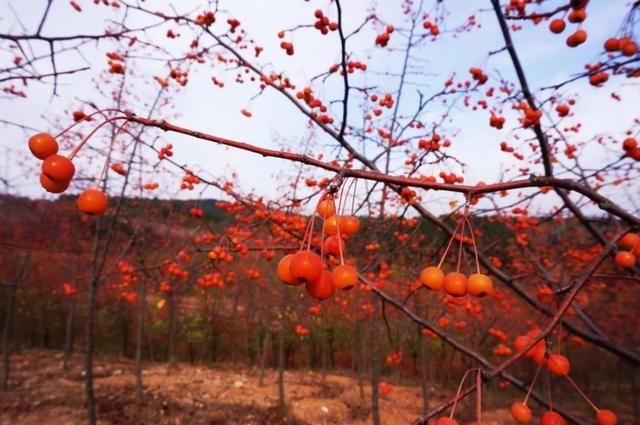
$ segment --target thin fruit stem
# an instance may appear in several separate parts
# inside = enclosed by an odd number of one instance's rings
[[[324,258],[324,242],[325,238],[324,237],[325,233],[324,224],[326,222],[326,218],[325,217],[321,217],[323,218],[322,223],[321,230],[320,249],[320,257],[321,259]]]
[[[543,363],[542,361],[538,366],[536,372],[527,392],[522,404],[526,405],[531,394],[534,386],[537,380],[542,369]]]
[[[75,122],[69,126],[64,129],[54,137],[57,139],[65,133],[81,123],[87,121],[92,117],[98,114],[101,114],[107,112],[115,112],[123,114],[125,114],[125,112],[118,109],[112,108],[107,108],[105,109],[99,110],[90,114]]]
[[[338,247],[340,259],[340,264],[344,266],[344,259],[342,247],[342,238],[340,230],[340,216],[338,213],[343,207],[343,199],[344,191],[341,191],[339,197],[338,204],[337,213],[335,217],[336,219],[336,227],[337,233]]]
[[[461,223],[462,222],[459,222],[454,230],[452,237],[451,237],[443,255],[437,267],[440,268],[444,262],[454,240],[458,230]]]
[[[309,233],[308,235],[307,246],[307,250],[310,251],[313,234],[314,227],[316,214],[315,215],[315,211],[310,221]]]
[[[597,412],[600,410],[597,407],[579,387],[571,377],[567,374],[564,375],[564,376],[584,400]]]
[[[456,270],[458,272],[460,272],[461,265],[462,261],[463,247],[463,242],[465,230],[465,221],[464,216],[461,220],[462,224],[461,231],[459,237],[459,247],[457,259]]]
[[[316,212],[315,210],[314,210],[305,230],[301,243],[300,251],[304,250],[305,243],[307,240],[308,234],[309,234],[314,221],[313,222]]]
[[[125,116],[121,116],[117,117],[113,117],[106,120],[101,123],[85,136],[83,138],[80,142],[72,151],[68,156],[68,159],[72,160],[83,146],[100,128],[109,123],[119,120],[128,120],[129,118]]]
[[[354,178],[353,181],[353,194],[351,198],[352,202],[351,207],[351,215],[354,215],[355,209],[355,203],[357,191],[357,188],[358,180]]]
[[[460,398],[460,396],[464,382],[469,373],[480,369],[474,368],[473,368],[466,371],[459,385],[449,418],[452,419],[454,415],[457,404]]]
[[[110,162],[111,156],[116,139],[119,135],[124,129],[124,128],[128,122],[125,122],[119,126],[111,141],[105,160],[105,162],[99,177],[98,183],[102,181],[106,178],[107,169]]]
[[[480,274],[479,257],[474,232],[470,221],[468,217],[466,217],[465,220],[468,226],[470,231],[475,258],[476,266],[477,273]]]

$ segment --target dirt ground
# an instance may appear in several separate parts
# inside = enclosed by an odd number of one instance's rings
[[[144,377],[145,397],[144,404],[140,409],[136,408],[132,361],[98,359],[95,368],[95,385],[100,425],[140,425],[144,424],[165,425],[287,425],[370,424],[369,393],[366,385],[365,399],[361,401],[357,380],[349,377],[327,374],[324,380],[321,374],[308,371],[287,371],[285,375],[285,387],[288,412],[284,417],[278,412],[277,373],[271,369],[265,373],[265,387],[258,386],[257,370],[235,370],[182,364],[169,374],[165,364],[145,364]],[[12,358],[11,391],[0,393],[0,425],[73,425],[86,423],[84,400],[84,384],[80,357],[75,358],[69,371],[63,371],[61,354],[53,352],[38,351],[15,354]],[[422,404],[419,387],[394,386],[393,390],[381,399],[381,417],[383,425],[405,425],[411,423],[420,412]],[[510,416],[506,409],[484,413],[483,425],[496,425],[510,423]]]

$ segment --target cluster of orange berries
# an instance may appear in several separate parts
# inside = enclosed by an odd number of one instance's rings
[[[528,128],[540,123],[539,122],[542,115],[542,111],[530,107],[528,103],[523,101],[518,105],[518,109],[522,111],[524,115],[521,119],[522,124],[524,128]]]
[[[468,70],[472,76],[473,80],[475,80],[476,81],[478,85],[482,85],[486,83],[488,80],[488,76],[484,73],[482,69],[477,67],[472,67]]]
[[[375,44],[380,46],[382,47],[386,47],[390,39],[390,34],[394,32],[394,28],[393,25],[388,25],[385,27],[385,31],[377,35],[375,40]]]
[[[301,337],[302,339],[310,334],[310,330],[307,328],[299,324],[295,326],[295,333]]]
[[[305,87],[303,90],[296,93],[296,98],[302,100],[311,108],[318,108],[323,113],[327,111],[327,107],[323,104],[321,100],[317,98],[313,95],[313,90],[309,87]]]
[[[314,13],[315,18],[317,19],[314,24],[314,28],[318,29],[324,36],[330,31],[334,31],[338,29],[338,22],[330,22],[329,18],[323,14],[323,13],[320,9],[316,9]]]
[[[446,275],[439,267],[430,266],[425,268],[421,271],[420,278],[421,283],[428,288],[434,291],[442,289],[448,294],[455,297],[460,297],[468,294],[480,297],[493,293],[493,283],[490,277],[481,273],[475,273],[467,277],[463,274],[459,272],[451,272]]]
[[[387,395],[393,390],[394,386],[392,384],[382,381],[384,382],[380,382],[379,387],[380,393],[382,396],[386,396]]]
[[[162,281],[160,284],[159,291],[166,294],[171,293],[172,289],[171,285],[166,281]]]
[[[570,23],[579,24],[585,21],[587,16],[585,7],[587,3],[583,1],[581,2],[576,2],[573,6],[572,11],[567,15],[567,19]],[[581,29],[577,29],[574,33],[568,36],[565,43],[570,47],[576,47],[584,43],[587,39],[587,32]],[[562,19],[554,19],[550,22],[549,27],[550,31],[555,34],[560,34],[566,29],[566,22]]]
[[[110,166],[110,167],[112,170],[113,171],[120,175],[125,176],[127,173],[127,171],[122,164],[118,163],[115,163]]]
[[[619,240],[618,245],[620,249],[616,255],[615,262],[619,267],[630,268],[635,266],[637,258],[640,254],[640,236],[635,233],[628,233]]]
[[[314,316],[318,316],[321,314],[322,310],[322,306],[320,305],[315,305],[308,308],[308,312],[309,314]]]
[[[393,353],[389,355],[385,358],[385,364],[390,365],[397,365],[401,363],[403,358],[403,354],[400,350],[399,352]]]
[[[631,37],[623,37],[621,38],[610,38],[605,41],[604,46],[604,50],[611,53],[619,51],[625,56],[631,56],[635,55],[638,51],[638,47]]]
[[[122,56],[117,53],[113,52],[109,52],[106,54],[108,58],[109,73],[116,74],[125,74],[125,69],[123,64],[124,60]]]
[[[570,379],[569,374],[571,367],[570,362],[565,356],[558,354],[548,354],[545,340],[541,339],[531,348],[525,354],[526,357],[531,359],[541,367],[546,367],[551,374],[558,376],[565,377],[575,386],[575,383]],[[533,416],[531,410],[526,404],[527,398],[522,402],[516,402],[512,404],[511,409],[512,416],[518,423],[525,424],[531,422]],[[596,425],[616,425],[617,421],[616,415],[612,411],[598,409],[590,402],[596,411]],[[535,339],[540,335],[540,330],[534,329],[525,334],[517,337],[514,343],[514,347],[517,351],[521,351]],[[549,410],[544,413],[541,417],[541,425],[565,425],[566,421],[556,412]],[[535,377],[534,380],[531,385],[535,384]]]
[[[231,253],[227,250],[220,246],[215,246],[209,251],[208,255],[209,259],[214,260],[219,260],[223,261],[227,263],[231,263],[233,261],[233,257]]]
[[[283,41],[280,43],[280,47],[284,50],[285,50],[286,54],[290,56],[294,54],[294,48],[293,43],[285,41]]]
[[[623,142],[622,146],[624,151],[628,156],[637,161],[640,161],[640,147],[639,147],[636,139],[632,137],[627,137]]]
[[[502,129],[506,120],[504,117],[493,114],[491,114],[490,118],[489,125],[497,129]]]
[[[209,11],[206,12],[198,15],[195,20],[196,24],[206,27],[210,26],[211,25],[215,22],[215,17],[213,12]]]
[[[188,271],[181,268],[180,265],[175,262],[171,261],[165,261],[162,267],[163,271],[176,278],[181,279],[186,279],[189,275]]]
[[[225,286],[222,277],[221,273],[215,272],[217,273],[208,273],[197,279],[196,282],[197,285],[203,288],[217,287],[222,288]]]
[[[43,188],[50,193],[63,193],[68,187],[75,173],[75,167],[71,159],[57,154],[59,147],[55,138],[47,133],[39,133],[30,137],[28,144],[30,150],[35,157],[43,161],[41,169],[40,182]],[[77,206],[82,212],[92,215],[101,215],[106,212],[108,203],[106,195],[98,189],[92,188],[84,191],[77,200]]]
[[[199,218],[203,217],[203,210],[199,208],[195,208],[195,207],[190,209],[190,214],[194,217]]]
[[[432,36],[437,36],[440,32],[439,28],[437,24],[429,21],[430,20],[425,20],[423,23],[423,28],[429,30]]]
[[[182,178],[182,182],[180,186],[181,191],[182,190],[194,190],[195,186],[201,183],[201,182],[200,178],[195,175],[190,171],[186,171],[186,173]]]
[[[166,157],[172,157],[173,155],[173,145],[171,144],[167,144],[167,145],[161,148],[158,154],[158,160],[162,160]]]
[[[74,287],[68,283],[63,283],[63,292],[65,296],[70,297],[76,295],[77,291],[75,287]]]
[[[325,268],[322,257],[309,249],[305,250],[302,249],[295,254],[290,254],[283,257],[278,264],[276,273],[279,279],[286,284],[297,286],[304,284],[309,295],[318,300],[323,300],[331,297],[336,289],[347,290],[355,286],[358,281],[358,273],[355,267],[342,261],[342,256],[346,247],[342,236],[356,234],[360,228],[360,220],[354,216],[337,216],[335,203],[332,195],[325,195],[317,205],[315,213],[324,219],[323,232],[327,237],[322,244],[323,251],[329,254],[340,256],[341,262],[331,272]]]

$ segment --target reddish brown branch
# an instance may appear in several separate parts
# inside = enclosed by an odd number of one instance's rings
[[[546,176],[531,176],[529,179],[475,186],[430,182],[419,179],[389,175],[376,171],[355,170],[319,160],[306,155],[263,148],[246,143],[220,137],[206,133],[181,127],[163,120],[157,120],[140,117],[128,112],[127,116],[129,120],[147,126],[159,128],[163,130],[188,135],[192,137],[251,152],[267,157],[272,157],[305,164],[337,173],[343,173],[344,177],[350,177],[381,182],[393,185],[414,187],[461,193],[473,196],[482,194],[526,188],[539,187],[554,187],[576,192],[587,197],[596,204],[599,208],[619,217],[634,226],[640,226],[640,219],[591,189],[575,181]]]

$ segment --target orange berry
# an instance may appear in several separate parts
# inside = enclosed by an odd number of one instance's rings
[[[443,272],[439,267],[427,267],[422,270],[420,276],[420,280],[423,285],[432,290],[438,290],[442,288],[445,280],[445,276]]]
[[[541,420],[540,425],[566,425],[566,421],[557,413],[553,411],[547,411],[541,416]]]
[[[531,358],[536,364],[543,364],[545,363],[547,359],[546,354],[546,344],[540,347],[537,343],[527,354],[527,356]]]
[[[556,354],[551,354],[547,360],[546,365],[550,372],[554,374],[559,376],[563,376],[569,374],[570,370],[570,362],[565,356]]]
[[[338,231],[338,224],[340,220],[337,216],[333,215],[326,218],[325,217],[324,226],[324,233],[328,235],[337,235]]]
[[[344,240],[340,240],[337,236],[330,236],[325,239],[323,246],[324,250],[327,254],[337,255],[336,256],[340,254],[340,247],[343,254],[346,250],[346,246]]]
[[[569,36],[566,41],[567,45],[570,47],[576,47],[581,44],[582,44],[586,41],[587,37],[587,33],[583,30],[579,29],[574,33]]]
[[[293,256],[293,257],[290,261],[290,275],[293,281],[299,284],[312,282],[318,280],[322,271],[322,260],[318,255],[309,251],[300,251]]]
[[[104,192],[98,189],[92,188],[84,191],[77,199],[77,207],[83,212],[90,215],[101,215],[106,212],[108,205],[108,199]]]
[[[323,300],[328,298],[332,296],[335,290],[332,280],[332,276],[330,272],[326,270],[322,270],[319,276],[316,280],[307,281],[305,287],[310,296],[318,300]]]
[[[555,19],[550,22],[549,28],[552,33],[558,34],[563,32],[566,26],[565,22],[563,20],[559,19]]]
[[[277,266],[276,274],[279,279],[284,283],[291,285],[297,286],[301,284],[301,282],[294,281],[291,275],[290,268],[290,263],[294,256],[292,253],[283,257],[279,262]]]
[[[596,415],[596,424],[599,425],[616,425],[617,423],[617,417],[612,411],[602,409],[604,410],[599,410]]]
[[[624,56],[632,56],[636,54],[638,50],[637,44],[633,41],[627,38],[623,41],[621,41],[621,45],[620,48]]]
[[[33,155],[39,159],[43,160],[52,155],[56,154],[58,150],[58,144],[54,137],[47,133],[37,133],[29,138],[28,144],[29,148]]]
[[[352,235],[358,233],[360,226],[360,222],[358,218],[354,216],[346,216],[340,217],[339,224],[341,233]]]
[[[634,138],[629,137],[631,138],[626,138],[623,142],[623,150],[626,151],[630,151],[636,148],[637,146],[637,140]]]
[[[350,265],[345,264],[335,267],[331,275],[334,287],[338,289],[342,289],[344,290],[352,288],[358,281],[358,276],[357,269]]]
[[[529,423],[532,419],[532,413],[529,407],[527,407],[525,403],[521,402],[514,402],[511,407],[511,413],[513,417],[517,422],[522,424]]]
[[[62,193],[68,188],[70,181],[59,183],[55,182],[47,177],[44,173],[40,173],[40,183],[43,188],[47,191],[51,193]]]
[[[608,52],[612,52],[620,50],[620,40],[616,38],[610,38],[605,41],[604,45],[604,49]]]
[[[632,252],[626,251],[619,251],[616,255],[615,262],[618,266],[626,268],[630,268],[634,266],[636,262],[636,257]]]
[[[326,218],[335,215],[335,204],[333,198],[326,198],[318,203],[316,208],[316,212],[322,217]]]
[[[619,247],[627,250],[631,251],[635,248],[640,244],[640,235],[633,233],[627,233],[620,239],[618,243]]]
[[[519,352],[523,349],[531,342],[531,338],[527,336],[518,336],[514,342],[514,346],[515,350]],[[524,354],[528,356],[528,353]]]
[[[450,295],[457,297],[463,296],[466,294],[467,278],[462,273],[456,272],[452,272],[445,276],[443,285],[445,292]]]
[[[492,293],[493,289],[493,284],[492,279],[488,276],[484,274],[478,273],[470,275],[467,281],[467,292],[472,295],[482,297]]]
[[[583,8],[579,9],[577,9],[570,12],[568,16],[568,18],[569,22],[574,23],[579,23],[583,22],[586,18],[586,10]]]
[[[49,156],[43,161],[42,168],[42,172],[51,180],[58,183],[69,182],[75,173],[75,168],[71,160],[61,155],[54,154]]]

